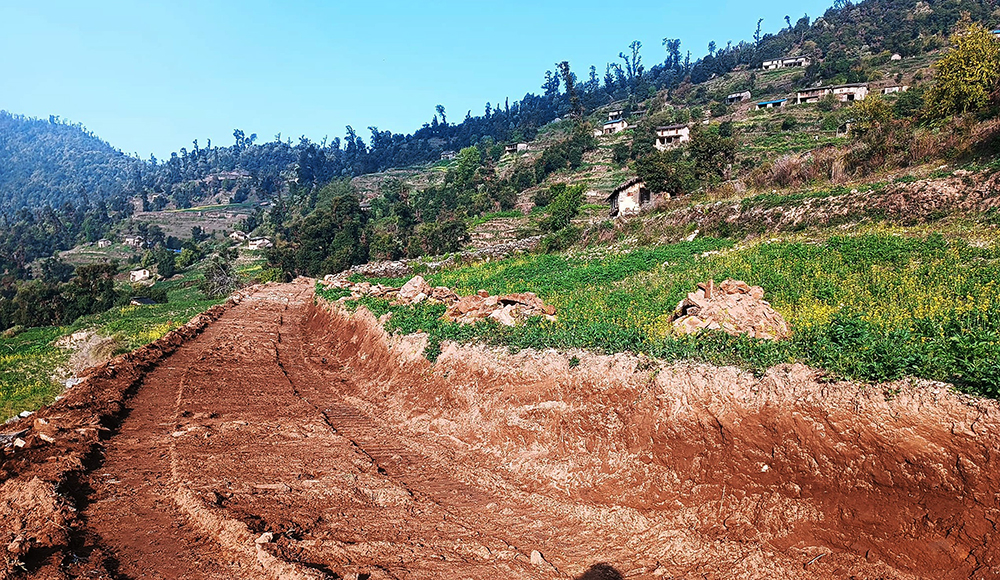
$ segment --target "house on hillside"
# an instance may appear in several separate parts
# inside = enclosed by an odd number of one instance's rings
[[[247,248],[251,250],[259,250],[273,247],[271,240],[265,237],[260,238],[249,239]]]
[[[781,99],[779,100],[774,100],[770,101],[760,102],[755,105],[755,109],[758,110],[770,108],[781,108],[786,106],[788,99]]]
[[[129,279],[131,283],[135,283],[145,281],[150,279],[151,275],[149,269],[139,269],[131,271],[129,275]]]
[[[235,231],[230,233],[228,237],[232,240],[241,243],[248,240],[249,236],[245,232],[239,231]]]
[[[145,241],[142,236],[134,235],[125,236],[124,240],[124,244],[127,246],[139,249],[145,247]]]
[[[690,129],[687,125],[681,124],[676,125],[656,127],[656,137],[655,146],[657,150],[662,151],[678,146],[686,142],[690,141]]]
[[[897,54],[893,54],[890,58],[891,61],[900,61],[902,60],[902,56],[900,54],[896,53]]]
[[[851,102],[863,100],[869,94],[869,85],[866,83],[854,83],[850,84],[819,87],[801,90],[796,93],[795,104],[812,103],[817,102],[826,95],[831,94],[835,96],[840,102]]]
[[[603,135],[612,135],[623,131],[629,128],[628,123],[622,117],[614,120],[610,120],[604,123],[603,128]]]
[[[640,212],[643,207],[649,206],[665,196],[661,194],[654,196],[650,193],[645,184],[640,178],[635,177],[616,187],[607,199],[611,208],[610,217],[634,215]]]
[[[102,239],[97,242],[98,249],[99,248],[105,248],[109,247],[113,244],[110,240],[106,239]]]
[[[762,65],[763,70],[774,70],[795,67],[807,67],[811,64],[811,60],[807,57],[788,57],[784,58],[764,61]]]
[[[726,100],[727,104],[734,104],[739,102],[746,101],[751,99],[751,91],[743,91],[745,92],[731,94],[727,96]]]
[[[608,112],[608,117],[607,121],[613,121],[618,119],[622,119],[624,116],[624,109],[615,109]]]
[[[457,156],[457,152],[450,150],[446,151],[443,151],[440,156],[440,160],[448,160],[446,161],[454,160]]]
[[[882,95],[887,95],[897,93],[906,92],[909,88],[909,86],[902,85],[902,86],[896,85],[898,86],[892,86],[884,87],[881,91]]]

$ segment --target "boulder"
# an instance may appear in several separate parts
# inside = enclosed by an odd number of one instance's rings
[[[398,292],[398,302],[405,304],[411,304],[424,300],[432,291],[432,287],[419,275],[410,279]],[[423,296],[416,302],[417,296]]]
[[[755,338],[771,340],[787,338],[791,335],[787,321],[764,300],[764,290],[758,286],[751,286],[743,281],[727,280],[717,286],[711,281],[698,285],[698,290],[691,293],[679,303],[670,319],[675,332],[682,334],[693,334],[703,330],[721,330],[733,336],[746,334]]]

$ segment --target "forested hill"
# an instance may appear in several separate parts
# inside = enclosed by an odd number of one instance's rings
[[[787,16],[780,22],[748,21],[744,40],[717,39],[705,47],[688,48],[680,39],[664,38],[662,46],[644,47],[638,40],[605,65],[573,66],[566,62],[545,73],[540,94],[528,93],[519,100],[500,99],[485,103],[481,113],[459,112],[460,123],[440,105],[428,112],[429,122],[407,135],[370,127],[365,135],[348,126],[344,137],[314,142],[302,136],[294,141],[277,135],[267,142],[241,130],[234,131],[235,144],[219,147],[209,143],[181,149],[165,160],[139,161],[124,155],[76,125],[0,114],[0,215],[23,207],[34,209],[79,198],[82,191],[91,199],[138,194],[180,207],[189,206],[209,193],[205,178],[222,172],[243,171],[253,178],[254,189],[263,196],[275,195],[291,181],[305,188],[319,187],[335,178],[436,161],[443,151],[478,145],[531,140],[542,126],[559,117],[590,112],[614,101],[629,110],[659,93],[672,105],[705,106],[725,100],[725,95],[706,90],[704,83],[734,70],[758,70],[763,60],[794,55],[809,56],[813,64],[803,71],[800,85],[868,81],[876,71],[865,63],[872,55],[898,53],[906,57],[945,47],[949,30],[967,13],[972,20],[992,26],[1000,23],[1000,0],[868,0],[858,3],[838,0],[821,17]],[[760,91],[755,74],[738,90]]]
[[[57,207],[68,201],[78,204],[85,199],[96,200],[122,196],[127,190],[131,176],[138,170],[139,162],[125,155],[80,126],[63,122],[54,117],[47,120],[29,118],[0,111],[0,213],[11,213],[23,207],[34,208],[50,205]]]

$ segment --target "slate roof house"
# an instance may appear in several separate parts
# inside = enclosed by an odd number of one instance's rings
[[[686,142],[690,141],[690,129],[686,124],[675,125],[659,127],[656,128],[656,137],[655,146],[657,150],[662,151],[678,146]]]
[[[615,188],[607,199],[611,208],[610,217],[633,215],[638,213],[644,208],[667,196],[663,194],[652,195],[643,181],[639,177],[634,177]]]

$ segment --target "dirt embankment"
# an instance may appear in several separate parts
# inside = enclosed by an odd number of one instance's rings
[[[894,183],[874,192],[869,186],[859,186],[857,190],[845,194],[798,199],[793,194],[787,201],[779,199],[756,202],[751,198],[742,202],[718,202],[687,207],[664,214],[665,223],[676,226],[687,226],[693,223],[703,233],[731,234],[736,233],[789,231],[815,226],[822,227],[873,219],[904,224],[917,224],[935,220],[948,215],[975,215],[1000,210],[1000,173],[971,173],[962,171],[949,178],[923,180],[911,183]]]
[[[60,402],[10,427],[26,445],[4,451],[0,476],[0,577],[189,578],[887,578],[996,578],[1000,572],[999,405],[952,394],[942,385],[924,382],[869,386],[822,382],[805,366],[779,367],[758,378],[734,369],[692,365],[660,366],[644,358],[579,354],[580,364],[571,368],[567,355],[447,345],[434,366],[420,356],[426,339],[389,337],[364,310],[352,316],[314,303],[311,281],[271,286],[213,310],[155,344],[100,367]]]
[[[872,578],[994,578],[1000,573],[1000,483],[993,474],[1000,472],[1000,405],[950,393],[944,385],[920,381],[874,386],[819,382],[812,370],[798,365],[775,368],[759,379],[735,369],[694,365],[658,366],[631,356],[582,356],[580,366],[571,369],[565,356],[552,353],[507,353],[449,345],[432,368],[418,356],[422,345],[385,336],[370,317],[315,312],[310,332],[344,359],[365,398],[404,430],[433,433],[453,445],[464,463],[499,472],[523,490],[571,507],[573,513],[605,513],[621,550],[608,547],[607,560],[639,573],[679,577],[752,578],[845,577]],[[552,561],[565,570],[572,566],[553,553]]]

